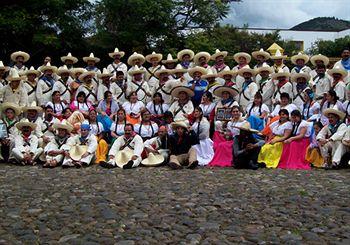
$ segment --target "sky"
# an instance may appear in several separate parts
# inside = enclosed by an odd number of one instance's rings
[[[250,27],[261,28],[284,28],[288,29],[298,24],[316,17],[334,17],[350,21],[350,0],[243,0],[239,3],[231,2],[231,10],[227,18],[223,20],[223,24],[231,24],[242,28],[245,23]]]

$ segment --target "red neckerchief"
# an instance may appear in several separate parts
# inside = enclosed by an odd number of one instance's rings
[[[218,70],[225,68],[226,64],[225,66],[225,63],[220,64],[222,65],[215,64],[214,67]]]
[[[279,82],[278,81],[277,86],[280,88],[285,85],[288,81],[286,80],[283,82]]]
[[[244,64],[240,65],[241,64],[238,65],[239,69],[240,69],[247,65],[248,64]]]

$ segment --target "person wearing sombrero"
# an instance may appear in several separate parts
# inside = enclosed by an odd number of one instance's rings
[[[121,72],[120,70],[115,73],[115,77],[112,77],[111,91],[114,99],[118,104],[120,108],[124,102],[125,103],[127,100],[126,91],[127,87],[127,83],[125,79],[125,75],[122,70]]]
[[[224,70],[217,74],[219,79],[218,80],[221,86],[222,85],[232,87],[236,89],[238,89],[235,81],[234,76],[237,74],[234,71],[230,70]]]
[[[70,52],[66,55],[61,57],[60,58],[63,63],[63,65],[58,68],[64,67],[66,69],[72,70],[74,68],[73,65],[74,63],[75,65],[78,61],[78,58],[73,56],[72,55]]]
[[[36,161],[43,151],[43,150],[39,145],[39,141],[37,137],[31,132],[36,129],[36,124],[32,123],[25,119],[17,123],[16,124],[16,128],[21,132],[14,137],[14,147],[12,151],[13,156],[17,163],[24,165],[35,165]]]
[[[36,70],[35,70],[33,66],[31,66],[30,69],[25,72],[26,79],[23,82],[23,86],[27,93],[28,97],[28,104],[30,104],[33,102],[38,102],[38,100],[36,96],[37,80],[37,79],[40,75],[40,71]]]
[[[310,77],[309,73],[299,72],[301,73],[292,73],[291,76],[291,80],[293,87],[293,95],[292,102],[301,110],[305,101],[304,99],[303,92],[306,88],[309,88],[309,84],[308,81],[309,81],[311,77]]]
[[[225,58],[228,54],[228,52],[226,51],[221,51],[218,49],[216,49],[214,54],[211,55],[210,59],[216,63],[211,67],[212,72],[215,74],[217,74],[223,71],[231,70],[230,69],[230,67],[225,64]],[[221,85],[225,82],[219,77],[218,76],[217,80]]]
[[[11,70],[9,75],[7,79],[10,83],[4,87],[3,90],[3,100],[4,104],[6,102],[15,103],[20,106],[26,106],[28,103],[28,96],[26,90],[25,90],[22,82],[23,78],[18,74],[17,70]]]
[[[72,68],[71,70],[71,74],[72,80],[69,85],[69,87],[71,91],[71,97],[70,101],[73,102],[77,94],[76,92],[78,88],[82,85],[82,82],[79,78],[79,76],[83,74],[86,70],[84,68],[78,67],[80,68]]]
[[[313,77],[312,82],[313,88],[315,91],[315,100],[318,100],[316,101],[321,102],[323,99],[326,93],[330,90],[331,86],[331,78],[326,71],[327,70],[325,65],[320,64],[320,65],[317,66],[315,70],[317,75]]]
[[[183,166],[187,166],[187,168],[192,169],[196,168],[198,165],[196,150],[193,146],[198,143],[198,139],[195,132],[192,130],[187,121],[176,121],[171,124],[174,131],[174,134],[170,136],[169,140],[170,148],[170,156],[168,164],[170,168],[175,170],[183,168]]]
[[[147,140],[144,143],[144,148],[148,157],[151,152],[154,155],[162,155],[164,159],[164,162],[167,163],[169,158],[169,136],[167,128],[165,125],[163,125],[159,127],[157,136]]]
[[[113,62],[107,66],[107,70],[111,73],[112,73],[114,77],[116,77],[118,71],[122,71],[125,79],[127,72],[127,68],[126,64],[121,61],[121,58],[123,58],[125,54],[125,52],[123,51],[121,51],[117,48],[115,48],[114,51],[109,53],[109,57],[113,59]]]
[[[169,77],[171,73],[171,71],[167,69],[161,69],[157,71],[156,70],[155,77],[157,78],[153,91],[151,91],[151,93],[154,97],[155,93],[160,93],[162,97],[163,101],[167,106],[171,104],[172,100],[171,91],[174,86],[175,88],[176,83],[174,80],[170,80]]]
[[[322,129],[319,133],[316,138],[320,146],[321,153],[324,159],[324,167],[327,169],[337,169],[339,166],[342,157],[347,150],[346,146],[342,142],[347,130],[346,124],[342,122],[346,114],[336,109],[330,108],[323,111],[323,113],[328,119],[329,124],[322,128]]]
[[[108,154],[109,160],[107,163],[102,163],[101,166],[109,168],[118,167],[124,169],[129,169],[134,168],[139,166],[142,160],[141,155],[144,149],[144,144],[142,138],[134,132],[134,129],[132,124],[127,123],[124,128],[124,135],[117,138],[114,142]]]
[[[269,108],[271,111],[272,107],[272,94],[273,96],[275,85],[269,75],[273,73],[273,69],[268,65],[264,65],[256,69],[256,74],[258,74],[256,77],[256,82],[258,86],[258,92],[261,94],[262,98],[262,103],[266,104]],[[260,79],[257,79],[259,74]]]
[[[346,85],[344,81],[347,75],[347,72],[339,67],[335,67],[329,70],[328,69],[328,73],[333,79],[333,80],[331,84],[331,89],[335,91],[340,101],[343,102],[346,100]]]
[[[86,101],[90,102],[92,105],[96,105],[98,104],[97,95],[97,83],[93,80],[95,76],[95,72],[86,70],[79,76],[79,80],[82,81],[82,85],[80,86],[79,87],[76,92],[77,96],[80,92],[84,92],[85,93]]]
[[[18,72],[24,72],[29,69],[23,64],[25,63],[30,59],[30,55],[28,53],[21,51],[16,51],[10,55],[11,60],[15,63],[11,68],[12,70],[16,70]]]
[[[350,48],[348,47],[342,50],[341,57],[342,59],[336,62],[333,67],[338,67],[346,71],[347,72],[347,76],[345,76],[344,80],[345,80],[347,84],[350,80],[350,75],[349,77],[350,69]]]
[[[71,133],[73,129],[73,127],[68,121],[64,120],[62,122],[54,124],[53,127],[56,131],[56,134],[53,140],[48,143],[44,149],[45,158],[45,162],[42,167],[47,167],[52,168],[56,167],[61,164],[62,164],[64,158],[68,153],[70,149],[69,145],[67,143],[69,139]]]
[[[190,87],[194,92],[194,96],[192,97],[192,101],[195,107],[199,105],[201,101],[202,96],[207,89],[208,85],[208,83],[207,81],[202,79],[201,76],[207,74],[207,70],[206,69],[202,67],[196,66],[197,67],[190,68],[188,71],[189,75],[194,79],[190,81],[189,80],[188,87]]]
[[[190,88],[182,86],[177,86],[179,87],[175,87],[171,92],[171,94],[174,98],[178,98],[171,105],[169,109],[169,111],[173,114],[174,120],[175,121],[182,120],[186,120],[188,116],[189,115],[193,112],[194,108],[193,104],[190,98],[194,96],[194,92]]]
[[[159,64],[159,67],[155,68],[153,74],[148,68],[147,72],[146,77],[148,77],[147,83],[148,83],[150,91],[152,95],[156,92],[160,92],[164,93],[161,88],[160,84],[162,84],[162,85],[163,90],[165,89],[165,91],[168,90],[169,96],[170,98],[170,93],[171,87],[171,83],[168,83],[168,86],[167,86],[163,87],[167,82],[169,80],[170,70],[164,68],[164,66],[160,66]],[[167,87],[169,88],[166,89],[166,87]]]
[[[111,78],[113,75],[112,73],[108,72],[109,71],[105,68],[103,68],[103,72],[100,74],[98,74],[98,80],[99,78],[101,82],[98,84],[97,93],[97,99],[99,102],[103,100],[104,98],[104,93],[107,91],[111,91],[112,88],[111,83],[112,83]]]
[[[59,91],[60,93],[60,97],[63,103],[66,103],[64,104],[69,105],[73,96],[74,92],[70,85],[73,81],[73,79],[71,77],[71,71],[66,65],[62,65],[64,66],[59,67],[57,71],[57,75],[59,76],[59,79],[54,83],[52,91]]]
[[[316,79],[317,73],[316,69],[320,66],[325,66],[326,70],[329,63],[329,58],[327,56],[320,54],[315,55],[311,56],[310,61],[313,66],[314,69],[309,72],[311,73],[309,73],[313,81],[314,80]]]
[[[291,71],[292,75],[294,73],[305,73],[309,74],[311,72],[311,68],[310,67],[305,64],[307,64],[309,60],[309,56],[300,52],[298,54],[291,57],[291,61],[295,66]]]
[[[39,141],[42,137],[43,135],[42,129],[43,127],[43,119],[40,114],[41,114],[43,110],[42,107],[38,106],[36,102],[34,100],[32,103],[27,106],[23,107],[22,106],[23,118],[24,118],[28,120],[28,121],[37,125],[35,130],[32,132],[38,137]]]
[[[289,73],[290,71],[288,67],[284,64],[284,61],[287,57],[287,55],[284,55],[282,54],[283,50],[282,51],[278,49],[274,55],[271,55],[271,58],[273,61],[274,62],[273,69],[275,73],[279,72],[281,69],[284,72]]]
[[[189,49],[185,49],[180,51],[177,53],[177,58],[180,63],[179,63],[183,69],[188,69],[192,67],[193,65],[192,61],[194,57],[194,52],[191,50]],[[185,72],[184,77],[186,80],[188,82],[192,80],[192,78],[187,72],[186,74]]]
[[[255,69],[265,66],[267,66],[269,65],[265,62],[270,59],[271,55],[266,51],[265,51],[262,49],[260,49],[260,50],[252,52],[252,56],[257,62],[258,63],[254,66],[254,70]]]
[[[130,72],[135,70],[143,70],[142,77],[143,81],[145,78],[146,69],[143,65],[145,62],[145,58],[143,55],[136,52],[135,52],[128,58],[127,62],[130,67],[126,74],[127,76],[127,82],[130,82],[132,79],[132,75],[130,75]]]
[[[70,137],[67,142],[69,149],[68,155],[66,153],[62,165],[62,167],[66,168],[71,167],[75,167],[79,168],[83,166],[89,166],[93,161],[98,144],[95,135],[90,133],[91,129],[90,124],[81,124],[80,129],[80,133],[74,136]]]
[[[131,92],[136,92],[138,100],[143,102],[144,103],[148,102],[151,96],[151,91],[148,84],[144,79],[145,69],[142,69],[137,66],[135,66],[131,71],[130,68],[128,73],[131,78],[127,83],[127,87],[126,92],[127,96],[129,96]]]
[[[213,69],[209,69],[207,73],[207,74],[201,76],[201,79],[204,80],[208,82],[207,91],[210,91],[208,92],[213,93],[213,91],[217,86],[221,86],[221,83],[217,81],[217,74],[214,74],[212,70]]]
[[[93,79],[96,83],[97,84],[99,83],[97,77],[100,73],[101,75],[101,71],[98,67],[97,69],[96,65],[99,61],[100,63],[100,59],[101,58],[95,57],[93,53],[90,53],[90,55],[86,57],[83,57],[83,61],[87,63],[87,66],[84,68],[88,71],[91,71],[95,73],[95,77],[94,75]]]
[[[39,79],[37,88],[36,92],[39,104],[39,105],[44,107],[48,101],[49,102],[51,99],[51,95],[54,83],[56,82],[54,78],[54,74],[56,74],[57,70],[57,66],[53,66],[49,63],[48,62],[45,66],[41,66],[40,70],[43,74],[43,76]]]
[[[145,57],[146,61],[152,65],[148,68],[146,68],[145,79],[147,81],[148,81],[153,78],[157,78],[155,76],[155,72],[161,69],[161,67],[160,63],[163,57],[164,56],[160,53],[155,53],[153,50],[153,52]]]
[[[272,74],[271,77],[275,84],[275,87],[274,92],[272,96],[272,102],[274,106],[278,104],[280,102],[280,98],[282,93],[286,93],[290,95],[294,94],[293,93],[293,86],[289,80],[290,76],[290,73],[288,72],[284,72],[283,70],[279,70],[279,71]]]
[[[195,66],[197,66],[202,67],[208,71],[211,70],[211,66],[207,63],[210,61],[211,55],[207,52],[199,52],[194,56],[193,61]]]
[[[252,103],[255,95],[258,90],[258,86],[257,85],[253,80],[253,78],[256,74],[255,70],[254,70],[249,67],[245,67],[247,68],[242,68],[238,70],[238,75],[244,78],[244,83],[243,81],[241,89],[239,92],[238,102],[244,111],[249,103]]]
[[[175,69],[177,61],[177,59],[173,59],[172,55],[169,53],[168,52],[167,58],[166,60],[162,60],[162,64],[163,64],[165,68],[171,70],[171,69]]]
[[[213,94],[219,98],[220,98],[218,102],[214,111],[216,116],[218,109],[224,108],[226,109],[231,108],[234,106],[239,106],[238,102],[234,98],[238,95],[238,91],[234,88],[226,86],[218,86],[213,92]]]
[[[232,71],[236,73],[235,81],[236,83],[237,88],[240,92],[242,89],[242,87],[245,80],[244,77],[243,77],[237,73],[240,69],[245,68],[250,68],[249,64],[251,60],[251,56],[247,53],[243,52],[239,52],[235,54],[234,55],[234,59],[237,64],[236,66],[232,68]]]
[[[2,92],[4,87],[9,83],[6,79],[7,75],[7,74],[10,69],[9,67],[5,66],[4,65],[2,61],[0,61],[0,102],[2,102],[3,98],[2,99],[3,92]]]
[[[171,72],[172,75],[170,79],[173,85],[173,87],[178,86],[186,86],[188,85],[188,81],[186,77],[187,75],[189,76],[187,72],[188,70],[189,69],[185,69],[179,64],[177,64],[175,68],[176,69],[172,69]],[[187,74],[186,76],[184,75]]]

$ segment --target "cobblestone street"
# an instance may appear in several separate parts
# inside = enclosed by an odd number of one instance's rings
[[[43,169],[39,167],[24,167],[1,164],[0,171],[0,244],[44,244],[68,243],[73,244],[113,244],[117,242],[121,244],[186,244],[190,243],[213,244],[243,243],[250,244],[308,243],[319,244],[350,244],[350,170],[330,171],[318,170],[306,171],[260,170],[256,171],[225,169],[204,169],[171,171],[166,168],[140,168],[129,170],[114,169],[108,170],[96,166],[80,169]]]

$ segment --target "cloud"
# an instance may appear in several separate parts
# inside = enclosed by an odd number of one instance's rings
[[[300,23],[316,17],[330,17],[334,16],[338,18],[350,20],[349,18],[350,6],[348,0],[244,0],[239,3],[231,3],[231,11],[227,18],[223,20],[223,24],[231,24],[235,26],[241,27],[246,23],[249,27],[272,28],[290,28]]]

